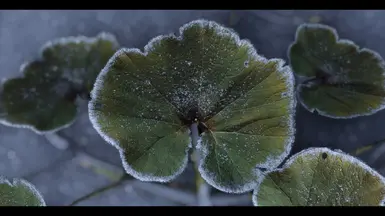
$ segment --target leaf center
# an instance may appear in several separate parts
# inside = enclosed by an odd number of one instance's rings
[[[315,72],[315,77],[306,80],[301,84],[303,84],[309,87],[316,85],[327,85],[340,84],[344,84],[348,82],[347,75],[347,71],[343,70],[343,68],[340,68],[340,70],[335,70],[332,66],[328,65],[324,65],[324,66],[317,68]]]
[[[193,123],[197,123],[198,131],[199,135],[200,135],[206,131],[208,130],[208,128],[203,122],[203,118],[201,114],[201,112],[199,112],[199,108],[197,106],[192,108],[188,111],[187,116],[180,117],[181,121],[186,125],[190,127]]]

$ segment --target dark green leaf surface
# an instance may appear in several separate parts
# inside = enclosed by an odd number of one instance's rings
[[[58,130],[71,124],[75,118],[77,113],[77,108],[75,101],[78,96],[86,97],[92,89],[96,78],[109,59],[119,47],[113,35],[102,33],[94,38],[89,38],[81,36],[77,37],[62,38],[46,44],[42,50],[42,59],[33,61],[22,66],[21,71],[24,77],[9,79],[3,84],[3,88],[1,96],[2,112],[2,122],[7,125],[19,127],[25,127],[30,128],[38,133],[50,132]]]
[[[172,35],[156,37],[145,47],[144,53],[137,49],[122,49],[114,55],[97,79],[89,107],[90,118],[94,126],[103,137],[120,150],[123,163],[128,173],[143,181],[170,181],[183,171],[188,159],[187,152],[191,146],[189,126],[194,122],[198,122],[201,137],[197,148],[204,154],[199,169],[203,178],[216,188],[229,192],[243,192],[251,189],[255,184],[255,178],[260,172],[256,167],[270,169],[275,168],[289,152],[294,135],[293,120],[294,110],[292,73],[288,67],[283,67],[283,61],[278,59],[268,60],[258,55],[250,43],[240,39],[236,33],[213,22],[198,20],[181,26],[179,38]]]
[[[46,205],[40,193],[36,190],[34,186],[24,180],[19,179],[15,179],[11,182],[4,178],[0,176],[0,206],[44,206]]]
[[[299,76],[304,77],[306,80],[298,85],[298,94],[299,100],[305,108],[312,112],[316,111],[322,115],[335,118],[350,118],[362,115],[370,115],[383,108],[385,103],[385,69],[383,59],[375,52],[368,49],[360,49],[351,41],[339,39],[335,30],[327,26],[318,24],[304,24],[298,28],[295,41],[290,47],[288,52],[290,63],[294,73]]]
[[[383,204],[385,196],[385,182],[383,177],[364,163],[353,157],[339,151],[335,151],[325,148],[310,148],[295,155],[289,159],[282,169],[268,173],[263,179],[254,192],[253,199],[254,205],[259,206],[377,206]]]

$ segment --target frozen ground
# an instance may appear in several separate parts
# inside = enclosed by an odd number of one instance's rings
[[[177,31],[179,26],[189,21],[199,18],[210,19],[231,27],[238,31],[242,38],[249,38],[260,54],[270,57],[286,58],[286,49],[293,39],[297,25],[310,20],[318,20],[322,23],[334,26],[342,37],[352,39],[359,45],[374,49],[385,57],[385,46],[384,39],[385,25],[382,21],[385,17],[385,11],[264,11],[141,11],[17,11],[0,11],[0,78],[19,75],[19,66],[24,62],[37,57],[40,46],[47,41],[58,37],[82,35],[93,36],[102,31],[114,33],[123,47],[143,47],[153,36]],[[104,142],[91,126],[87,114],[84,112],[73,126],[60,132],[61,136],[66,138],[69,147],[61,150],[51,145],[45,137],[37,135],[26,129],[19,129],[0,126],[0,174],[10,177],[23,177],[35,184],[42,193],[48,205],[68,205],[77,199],[93,191],[116,182],[123,173],[117,150]],[[348,120],[335,120],[311,114],[299,106],[297,114],[297,138],[294,153],[309,146],[326,146],[349,151],[360,146],[385,137],[384,129],[385,111],[379,112],[375,115]],[[196,205],[193,193],[194,188],[192,170],[190,166],[187,171],[173,183],[165,185],[146,183],[130,180],[114,188],[80,202],[76,205]],[[252,201],[246,196],[232,196],[215,192],[214,205],[250,205]],[[362,158],[372,166],[385,174],[384,166],[385,158],[382,154],[385,149],[378,148]]]

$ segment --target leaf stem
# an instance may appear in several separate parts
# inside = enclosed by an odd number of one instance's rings
[[[381,140],[376,141],[373,143],[368,144],[361,147],[357,148],[354,150],[349,153],[356,156],[357,156],[362,154],[372,149],[377,146],[384,144],[385,144],[385,139],[381,139]]]
[[[50,144],[51,144],[55,147],[60,150],[64,150],[68,149],[69,145],[70,145],[68,141],[63,137],[60,134],[56,133],[46,133],[48,134],[44,134],[44,136]]]
[[[201,176],[199,172],[199,164],[201,160],[201,156],[196,147],[197,147],[198,140],[199,138],[198,125],[195,121],[190,127],[191,133],[191,137],[193,148],[194,149],[191,155],[191,159],[194,164],[195,176],[195,180],[197,196],[197,204],[200,206],[212,206],[212,204],[210,198],[211,187],[209,186]]]

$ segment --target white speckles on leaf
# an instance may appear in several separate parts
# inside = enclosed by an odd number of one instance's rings
[[[284,61],[280,59],[267,59],[259,55],[249,41],[240,39],[235,32],[214,22],[203,20],[197,20],[180,27],[180,36],[168,35],[155,37],[145,47],[143,53],[138,49],[122,49],[116,52],[99,75],[95,83],[89,108],[90,119],[97,131],[110,143],[119,149],[126,171],[137,178],[146,181],[168,181],[183,171],[191,141],[182,130],[195,120],[207,126],[202,133],[197,148],[204,153],[199,170],[205,180],[218,189],[228,192],[241,193],[252,189],[255,184],[255,178],[262,173],[258,168],[274,169],[290,151],[295,131],[293,122],[295,103],[293,89],[294,82],[290,67],[284,66]]]
[[[101,33],[94,37],[88,37],[82,36],[61,38],[50,41],[43,45],[39,59],[21,65],[20,70],[24,77],[9,79],[2,84],[3,89],[2,92],[1,103],[6,114],[0,121],[2,123],[8,126],[28,128],[39,134],[52,133],[67,127],[72,124],[75,119],[77,113],[76,98],[87,95],[92,88],[94,80],[107,61],[118,48],[118,44],[114,36],[108,33]]]
[[[353,157],[346,154],[339,150],[333,151],[326,148],[310,148],[294,155],[286,162],[283,168],[268,173],[259,183],[253,194],[253,201],[254,205],[269,206],[273,205],[284,206],[373,206],[380,205],[383,201],[385,197],[385,181],[383,177],[364,163]]]
[[[361,49],[355,44],[351,40],[339,39],[336,30],[326,25],[314,24],[304,24],[297,28],[295,41],[289,46],[288,53],[290,63],[294,73],[299,76],[304,76],[309,78],[303,82],[299,82],[297,94],[300,102],[305,108],[311,112],[317,111],[318,114],[328,117],[344,119],[373,114],[385,107],[385,63],[381,56],[377,53],[371,50],[364,48]],[[360,104],[355,102],[360,100]]]
[[[4,177],[0,177],[0,206],[44,206],[46,205],[40,192],[36,190],[34,186],[28,182],[24,180],[20,179],[15,179],[11,182]]]

